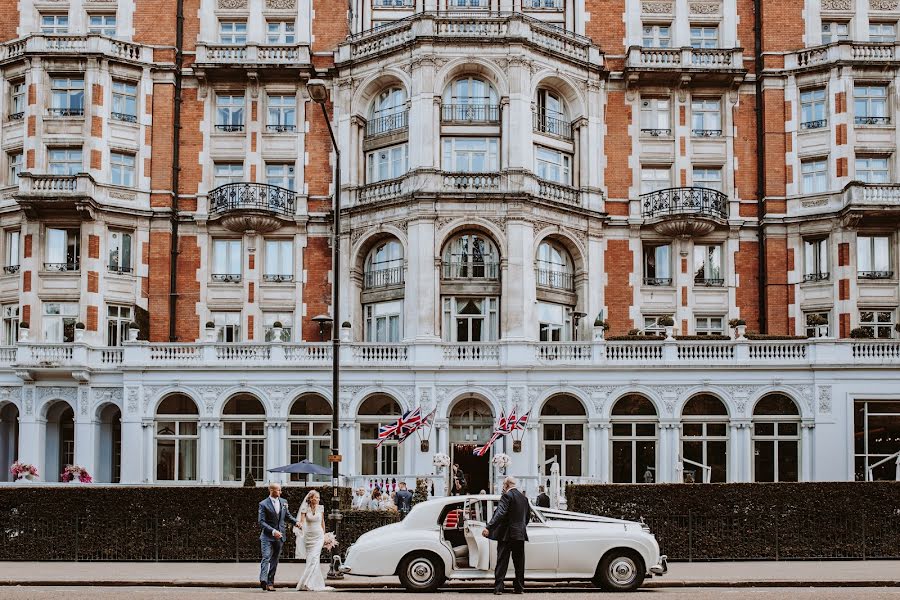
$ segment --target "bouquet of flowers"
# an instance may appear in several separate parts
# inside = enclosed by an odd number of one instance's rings
[[[450,465],[450,458],[447,454],[443,453],[436,453],[433,458],[433,464],[435,467],[442,468],[446,467]]]
[[[81,483],[92,483],[92,478],[86,469],[77,465],[67,465],[61,475],[61,478],[64,483],[68,483],[72,481],[77,477]]]
[[[499,469],[504,469],[508,468],[511,463],[511,459],[508,454],[503,453],[499,453],[492,458],[492,464]]]
[[[26,478],[30,479],[38,477],[38,470],[34,465],[23,463],[17,460],[18,461],[13,462],[10,468],[10,471],[14,479]]]
[[[323,545],[324,549],[331,551],[334,547],[338,546],[338,542],[333,532],[327,532],[324,537],[324,541]]]

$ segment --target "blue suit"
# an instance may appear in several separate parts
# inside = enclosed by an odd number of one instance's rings
[[[281,509],[276,513],[272,498],[268,497],[259,503],[258,510],[258,520],[261,530],[260,534],[262,557],[260,568],[260,584],[274,585],[274,579],[286,534],[285,523],[297,524],[297,520],[289,511],[287,501],[280,497],[277,499]],[[274,535],[274,531],[279,531],[282,536],[279,540]]]

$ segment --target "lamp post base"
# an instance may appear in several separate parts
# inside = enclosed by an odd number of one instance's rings
[[[344,574],[340,572],[340,568],[342,565],[342,561],[340,555],[336,555],[332,557],[330,568],[326,576],[327,580],[340,580],[344,579]]]

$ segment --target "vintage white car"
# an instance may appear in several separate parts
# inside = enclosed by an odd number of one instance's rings
[[[496,543],[482,536],[482,532],[500,498],[496,495],[441,497],[417,504],[403,521],[364,533],[349,549],[341,571],[358,576],[399,576],[401,582],[408,591],[433,592],[448,579],[463,580],[492,579],[496,558]],[[525,546],[527,580],[544,581],[589,580],[608,591],[635,591],[649,575],[662,575],[667,572],[667,556],[661,555],[657,541],[647,526],[641,523],[532,506],[528,531],[529,541]]]

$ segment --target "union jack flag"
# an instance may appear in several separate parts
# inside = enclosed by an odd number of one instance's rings
[[[524,430],[527,422],[530,411],[520,417],[517,416],[516,409],[514,406],[509,415],[501,415],[497,425],[490,438],[483,446],[479,446],[474,449],[475,456],[484,456],[488,451],[492,445],[499,437],[508,435],[516,430]]]
[[[396,439],[401,443],[410,435],[423,425],[428,417],[422,417],[421,410],[421,406],[406,412],[394,423],[379,426],[378,442],[378,446],[391,439]]]

